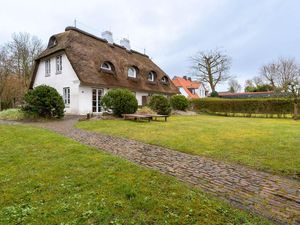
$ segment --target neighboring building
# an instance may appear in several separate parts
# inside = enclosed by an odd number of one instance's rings
[[[197,98],[202,98],[206,97],[206,90],[203,84],[203,83],[196,81],[191,81],[193,80],[189,77],[185,76],[181,77],[175,76],[172,80],[174,84],[179,90],[181,94],[188,98],[194,99]]]
[[[267,91],[265,92],[243,92],[239,93],[225,92],[219,92],[218,94],[220,98],[268,98],[275,97],[284,96],[284,93],[276,93],[272,91]]]
[[[115,88],[126,88],[132,91],[136,96],[139,105],[144,105],[152,94],[161,94],[168,96],[180,93],[179,92],[166,73],[159,68],[147,55],[131,50],[129,40],[125,39],[121,40],[120,45],[113,43],[112,33],[108,31],[102,33],[102,38],[100,38],[74,27],[67,27],[64,32],[51,36],[47,48],[36,60],[30,88],[45,84],[54,87],[63,97],[65,105],[65,110],[67,114],[75,114],[98,113],[102,111],[101,104],[101,97],[109,90]]]

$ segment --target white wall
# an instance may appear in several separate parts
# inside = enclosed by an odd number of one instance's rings
[[[189,97],[185,90],[183,89],[185,88],[179,87],[179,89],[180,93],[186,97],[187,99]]]
[[[138,105],[141,106],[142,104],[142,96],[149,96],[149,93],[145,92],[136,92],[136,98],[138,102]]]
[[[56,74],[56,55],[52,56],[46,59],[50,59],[51,69],[50,76],[46,76],[45,71],[45,60],[42,60],[39,64],[35,80],[33,87],[44,84],[48,85],[54,88],[58,91],[61,96],[63,96],[63,87],[70,87],[70,106],[65,108],[65,112],[68,114],[78,114],[78,107],[79,101],[78,103],[79,86],[80,82],[67,57],[63,52],[62,54],[62,71],[60,74]]]
[[[202,98],[206,97],[205,94],[205,89],[202,83],[198,89],[196,89],[196,92],[200,98]]]

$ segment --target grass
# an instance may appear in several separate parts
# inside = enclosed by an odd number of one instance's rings
[[[0,119],[7,120],[16,120],[33,119],[38,117],[34,114],[27,113],[22,111],[23,110],[17,109],[8,109],[6,110],[0,111]]]
[[[300,121],[280,119],[246,118],[227,117],[204,115],[196,116],[174,116],[170,117],[167,123],[161,122],[146,122],[142,123],[129,121],[117,120],[109,120],[87,121],[78,123],[77,127],[98,132],[129,138],[152,144],[170,148],[187,153],[200,155],[209,157],[224,161],[246,165],[257,169],[298,178],[300,177]]]
[[[143,168],[121,159],[104,153],[53,133],[40,129],[24,126],[0,125],[0,191],[1,195],[0,202],[0,224],[248,224],[270,224],[263,219],[230,207],[226,204],[197,190],[187,186],[173,178],[148,169]]]

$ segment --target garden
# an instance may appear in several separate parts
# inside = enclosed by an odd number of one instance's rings
[[[0,125],[0,155],[0,188],[1,192],[0,205],[0,224],[261,224],[271,224],[261,218],[231,207],[227,204],[196,189],[190,187],[172,177],[161,174],[152,170],[143,168],[122,159],[83,145],[54,133],[33,127],[16,125]]]

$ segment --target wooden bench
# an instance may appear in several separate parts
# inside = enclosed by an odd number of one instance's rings
[[[124,114],[122,115],[125,121],[127,119],[142,120],[148,120],[149,123],[150,121],[152,118],[152,117],[147,115],[133,114]]]
[[[151,117],[151,120],[156,120],[157,122],[157,118],[164,118],[165,122],[167,122],[167,118],[170,116],[166,115],[152,114],[148,114],[146,115]]]
[[[151,114],[124,114],[122,115],[125,121],[126,119],[141,120],[148,120],[149,123],[150,121],[151,120],[156,120],[157,122],[157,118],[164,118],[165,122],[167,122],[167,119],[168,115]]]

